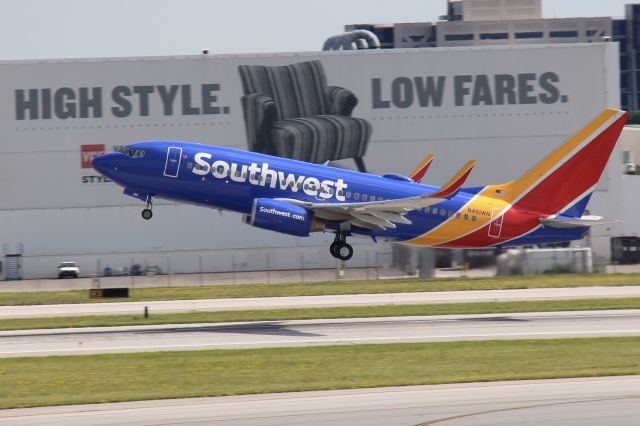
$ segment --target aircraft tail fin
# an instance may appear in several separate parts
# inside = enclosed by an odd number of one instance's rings
[[[606,109],[598,116],[553,152],[537,164],[519,179],[502,185],[494,185],[495,195],[523,209],[551,215],[559,213],[579,218],[584,211],[591,195],[606,166],[612,151],[628,118],[629,112],[614,109]]]

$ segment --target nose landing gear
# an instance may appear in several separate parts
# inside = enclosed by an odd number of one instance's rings
[[[332,256],[340,260],[345,261],[349,260],[353,255],[353,247],[346,242],[346,234],[342,232],[336,232],[336,236],[334,242],[330,246],[330,252]]]
[[[146,220],[150,220],[153,216],[152,207],[152,200],[150,196],[148,196],[146,202],[146,207],[142,212],[142,218]]]

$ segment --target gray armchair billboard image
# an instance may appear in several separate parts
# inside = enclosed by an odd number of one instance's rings
[[[328,85],[322,64],[318,59],[284,66],[240,65],[239,70],[244,93],[241,99],[247,134],[248,148],[252,151],[309,162],[316,163],[353,158],[359,170],[366,173],[365,165],[363,160],[371,134],[371,124],[365,119],[350,116],[358,101],[357,97],[348,89]]]

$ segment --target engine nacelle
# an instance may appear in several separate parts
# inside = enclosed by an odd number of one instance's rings
[[[258,198],[254,200],[251,215],[244,215],[244,222],[253,226],[260,228],[296,236],[308,236],[310,232],[317,232],[324,231],[326,225],[326,221],[315,218],[312,212],[302,207],[283,201],[275,200],[267,198]]]

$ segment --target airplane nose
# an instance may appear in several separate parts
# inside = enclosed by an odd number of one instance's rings
[[[113,152],[101,155],[97,157],[92,161],[92,165],[95,170],[104,175],[108,176],[113,173],[114,170],[117,170],[118,159],[123,155],[118,152]]]

